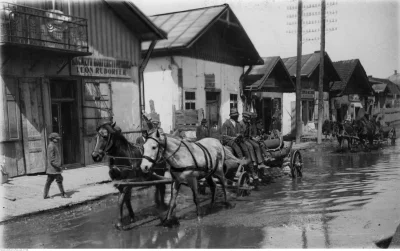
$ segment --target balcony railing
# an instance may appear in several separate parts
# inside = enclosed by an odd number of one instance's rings
[[[78,54],[85,54],[89,53],[88,42],[87,20],[85,19],[62,14],[62,12],[57,10],[49,10],[49,11],[4,2],[0,3],[1,37],[1,44],[19,45],[39,48],[60,50],[68,52],[78,52]]]

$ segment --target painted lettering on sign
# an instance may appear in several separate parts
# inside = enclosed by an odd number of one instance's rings
[[[71,75],[84,76],[108,77],[123,78],[131,78],[131,61],[127,60],[107,59],[102,58],[86,57],[76,57],[71,62]]]
[[[314,99],[315,91],[313,90],[302,90],[301,93],[301,99]]]

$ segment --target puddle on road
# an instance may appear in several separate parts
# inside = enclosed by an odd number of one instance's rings
[[[195,211],[191,212],[181,220],[179,227],[170,229],[154,226],[143,226],[127,231],[118,231],[113,227],[117,214],[115,198],[78,210],[66,211],[49,215],[34,217],[0,227],[3,231],[4,246],[11,248],[178,248],[349,248],[374,247],[373,241],[391,235],[398,224],[400,203],[393,199],[400,180],[399,155],[400,146],[386,148],[378,152],[343,155],[311,155],[305,156],[304,178],[293,181],[286,177],[270,185],[261,188],[261,191],[253,191],[249,197],[235,199],[236,207],[228,210],[222,209],[204,217],[200,225],[197,221]],[[133,200],[134,210],[152,205],[152,190],[139,196],[137,200]],[[180,208],[184,205],[192,205],[191,193],[187,188],[179,199]],[[151,210],[139,213],[139,218],[152,214]]]

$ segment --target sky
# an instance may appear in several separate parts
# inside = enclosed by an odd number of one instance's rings
[[[338,3],[327,6],[327,10],[333,13],[326,17],[337,21],[335,22],[327,23],[327,28],[335,28],[337,29],[326,33],[326,51],[333,62],[342,60],[359,59],[368,75],[380,78],[386,78],[393,74],[395,70],[400,71],[400,0],[381,0],[377,1],[367,0],[325,0],[329,3]],[[158,14],[216,5],[227,3],[238,18],[257,50],[260,56],[265,57],[271,56],[290,57],[297,55],[297,33],[287,33],[288,30],[293,30],[298,25],[287,25],[291,21],[297,21],[297,18],[288,19],[288,14],[296,14],[297,10],[288,10],[288,6],[297,6],[297,0],[131,0],[148,16]],[[320,50],[320,40],[303,42],[303,55]],[[319,31],[302,35],[306,38],[320,37]],[[320,7],[303,9],[303,13],[320,11]],[[303,26],[303,29],[319,29],[319,24]],[[307,17],[307,20],[318,20],[319,16]],[[311,0],[307,0],[304,5],[309,4]]]

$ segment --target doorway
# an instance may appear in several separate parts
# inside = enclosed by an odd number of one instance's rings
[[[272,111],[273,106],[272,99],[270,98],[263,98],[263,103],[262,101],[263,106],[262,109],[264,128],[265,132],[269,132],[270,127],[272,122]]]
[[[208,125],[208,129],[216,125],[220,128],[220,119],[219,115],[220,105],[220,93],[218,92],[207,92],[206,90],[206,117]]]
[[[59,80],[52,80],[50,84],[51,96],[52,106],[51,104],[52,126],[52,131],[60,134],[61,138],[59,144],[62,160],[62,164],[65,165],[76,164],[80,162],[80,147],[79,134],[78,113],[76,96],[77,85],[75,81]]]

